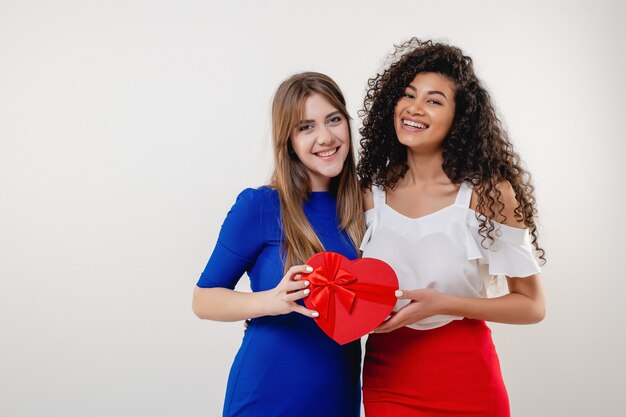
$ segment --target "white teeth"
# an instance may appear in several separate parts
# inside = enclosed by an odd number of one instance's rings
[[[328,157],[333,155],[337,152],[338,148],[334,148],[334,149],[328,151],[315,153],[317,156],[322,157]]]
[[[408,126],[411,127],[421,129],[426,129],[428,126],[424,124],[417,122],[409,120],[403,120],[403,124]]]

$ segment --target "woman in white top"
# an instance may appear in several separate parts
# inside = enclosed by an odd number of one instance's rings
[[[537,323],[543,319],[545,307],[536,258],[545,261],[544,254],[537,241],[536,211],[532,184],[497,116],[489,95],[475,75],[471,59],[451,45],[413,39],[397,47],[389,67],[369,82],[370,88],[365,99],[361,157],[358,169],[365,192],[367,231],[362,246],[363,256],[386,260],[397,273],[400,285],[395,313],[368,337],[363,386],[366,417],[439,416],[509,416],[509,403],[487,321],[521,324]],[[487,299],[486,289],[496,276],[505,276],[509,291],[504,295]]]

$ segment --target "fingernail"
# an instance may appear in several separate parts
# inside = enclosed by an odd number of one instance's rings
[[[318,317],[319,315],[319,313],[317,312],[313,312],[312,315],[314,317]]]
[[[314,269],[310,266],[307,266],[306,269],[307,272],[312,272],[313,270]]]
[[[395,296],[398,297],[404,296],[403,295],[403,291],[399,290],[396,290],[395,292]]]
[[[306,289],[302,292],[304,292],[304,295],[308,295],[310,292],[310,290],[308,289]]]
[[[305,287],[309,285],[311,283],[308,281],[304,281],[304,285]]]

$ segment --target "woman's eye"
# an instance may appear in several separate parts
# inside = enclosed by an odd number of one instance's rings
[[[334,125],[340,123],[342,119],[340,116],[334,116],[330,118],[329,117],[328,122],[329,124],[333,124]]]
[[[298,131],[301,132],[309,130],[313,128],[313,125],[309,124],[303,124],[298,127]]]
[[[410,93],[407,92],[403,93],[403,95],[404,98],[413,99],[414,97],[414,95]]]
[[[435,99],[430,99],[429,98],[428,103],[432,104],[441,105],[441,102]]]

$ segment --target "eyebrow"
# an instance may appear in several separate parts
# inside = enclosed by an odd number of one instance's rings
[[[444,93],[438,90],[430,90],[426,92],[426,93],[430,95],[435,94],[443,96],[447,100],[448,98]],[[407,87],[416,92],[417,92],[417,89],[413,86],[409,84]]]
[[[327,119],[333,116],[337,115],[341,115],[341,112],[337,110],[338,111],[334,111],[326,115],[325,118]],[[316,121],[312,119],[307,119],[309,120],[302,120],[299,122],[300,124],[309,123],[313,123]]]

